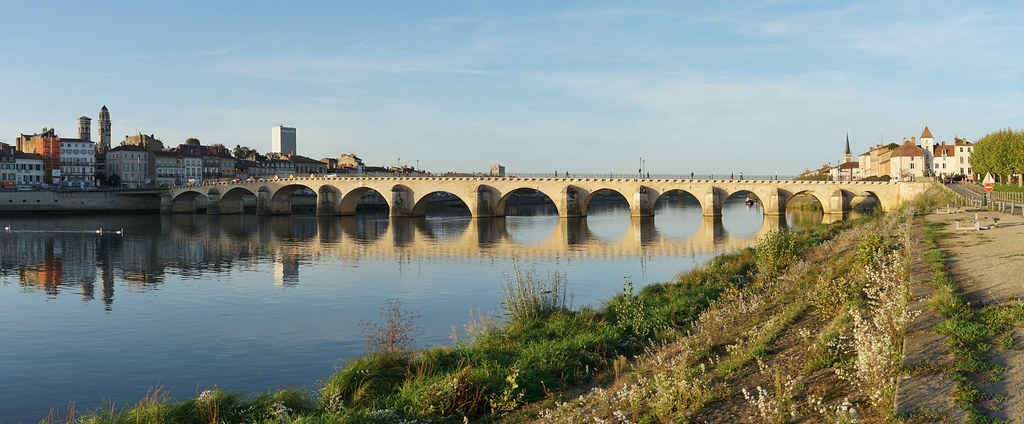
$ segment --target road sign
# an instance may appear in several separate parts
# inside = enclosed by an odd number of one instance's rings
[[[986,192],[990,192],[993,191],[994,185],[991,183],[986,183],[984,186]]]

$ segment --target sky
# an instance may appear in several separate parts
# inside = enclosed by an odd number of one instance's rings
[[[77,137],[77,117],[92,117],[94,142],[99,109],[106,104],[111,114],[114,145],[131,133],[153,134],[170,146],[195,136],[204,144],[242,145],[269,153],[273,125],[297,127],[297,154],[319,159],[353,152],[371,166],[411,165],[433,172],[484,171],[499,163],[510,172],[636,173],[641,164],[650,174],[731,173],[790,175],[840,161],[847,134],[855,156],[875,145],[919,136],[926,124],[938,142],[960,137],[973,141],[1001,128],[1024,128],[1024,4],[1018,1],[963,2],[951,1],[721,1],[608,2],[602,1],[168,1],[0,1],[0,142],[13,144],[18,135],[55,127],[59,136]]]

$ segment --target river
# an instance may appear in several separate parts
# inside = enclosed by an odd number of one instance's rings
[[[420,314],[418,345],[451,344],[452,329],[461,330],[473,308],[500,316],[503,277],[514,265],[542,273],[563,271],[570,282],[574,306],[597,305],[620,292],[627,278],[639,286],[666,281],[720,253],[747,246],[768,229],[821,221],[821,212],[799,212],[780,219],[765,219],[759,205],[745,206],[740,198],[725,203],[721,218],[705,218],[694,199],[661,199],[654,218],[631,219],[625,202],[594,203],[584,219],[559,219],[546,207],[509,205],[520,215],[497,219],[475,219],[442,211],[417,219],[389,219],[384,213],[360,212],[356,217],[156,215],[89,215],[54,217],[3,217],[0,226],[0,423],[37,422],[53,407],[65,412],[71,401],[80,412],[110,402],[120,406],[140,400],[150,388],[161,387],[179,400],[213,387],[252,393],[293,385],[312,390],[346,360],[365,352],[361,321],[377,320],[388,299],[398,298],[406,309]]]

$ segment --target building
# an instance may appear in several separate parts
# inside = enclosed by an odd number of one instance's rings
[[[14,188],[17,184],[17,168],[15,152],[12,146],[11,146],[5,144],[0,147],[0,187],[7,188]]]
[[[327,173],[327,164],[321,161],[298,155],[288,155],[287,158],[294,163],[296,174],[300,176],[317,175],[321,175]]]
[[[111,137],[111,122],[109,112],[105,104],[101,109],[98,121],[98,133],[99,139],[98,148],[101,153],[105,152],[110,149]]]
[[[20,134],[16,141],[16,150],[28,153],[35,153],[36,149],[35,145],[37,140],[45,138],[55,138],[56,136],[54,129],[43,128],[42,132],[40,133],[28,135],[24,134]]]
[[[78,139],[87,141],[91,141],[91,118],[83,116],[78,119]]]
[[[185,170],[183,162],[183,158],[178,152],[170,151],[161,151],[157,152],[153,152],[156,180],[156,185],[165,186],[180,185],[185,182]]]
[[[43,159],[39,154],[14,151],[17,168],[17,183],[19,187],[38,187],[43,185]]]
[[[919,177],[923,177],[926,170],[925,161],[926,156],[924,150],[916,144],[913,137],[909,140],[905,139],[903,144],[893,151],[890,157],[890,170],[889,174],[894,180],[901,181],[912,181]]]
[[[292,155],[296,154],[296,129],[291,127],[286,127],[279,125],[272,128],[272,144],[271,153],[276,153],[280,155]]]
[[[155,180],[154,153],[144,147],[137,145],[122,145],[111,149],[107,152],[106,159],[107,170],[110,176],[117,175],[122,187],[135,188],[145,187],[152,184]]]
[[[955,150],[955,160],[956,168],[959,172],[959,174],[967,177],[973,180],[976,179],[970,164],[970,158],[973,151],[973,144],[963,139],[955,138],[954,144]]]
[[[271,178],[275,176],[279,178],[286,178],[294,176],[296,173],[295,163],[278,154],[270,153],[264,156],[257,157],[257,162],[259,163],[260,175],[261,178]]]
[[[96,145],[91,141],[79,139],[58,138],[59,142],[59,154],[60,186],[66,188],[76,188],[80,189],[95,188],[95,178],[96,174],[95,159]]]
[[[55,185],[60,186],[61,180],[60,137],[53,136],[31,140],[34,144],[35,152],[40,155],[43,161],[44,180],[44,184],[49,185]]]
[[[947,178],[960,173],[957,170],[957,165],[955,151],[955,146],[944,143],[935,146],[933,150],[933,171],[936,176],[942,178]]]
[[[194,183],[202,182],[202,172],[203,168],[202,157],[188,153],[183,153],[179,152],[182,158],[184,180],[183,184]]]
[[[120,144],[125,145],[132,145],[144,147],[152,152],[164,150],[164,144],[152,134],[147,135],[139,133],[136,135],[130,136],[126,136],[125,140]]]

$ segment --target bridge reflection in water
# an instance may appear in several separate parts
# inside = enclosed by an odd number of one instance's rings
[[[353,217],[222,215],[80,215],[55,218],[9,217],[3,222],[13,230],[0,232],[0,347],[0,373],[14,390],[0,391],[0,405],[17,405],[17,410],[3,410],[16,421],[38,420],[38,413],[73,400],[79,408],[100,407],[100,399],[135,399],[155,382],[180,389],[216,385],[237,390],[258,392],[287,383],[315,381],[329,374],[335,361],[360,355],[366,343],[359,322],[378,318],[379,307],[398,297],[409,310],[423,313],[418,324],[426,333],[416,340],[424,346],[448,343],[452,328],[466,322],[468,308],[498,309],[503,299],[502,276],[519,257],[523,268],[567,273],[576,306],[596,305],[619,292],[625,275],[639,286],[665,281],[719,253],[751,245],[759,235],[788,223],[778,216],[765,218],[759,206],[746,207],[741,201],[724,206],[721,216],[704,216],[698,206],[681,202],[659,210],[653,218],[632,218],[628,207],[606,205],[582,218],[547,216],[399,218],[363,213]],[[70,358],[65,350],[40,348],[39,334],[59,334],[63,343],[76,347]],[[822,212],[811,212],[810,222],[821,222]],[[108,231],[123,228],[123,235]]]

